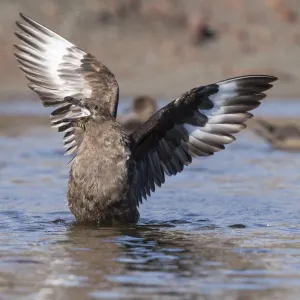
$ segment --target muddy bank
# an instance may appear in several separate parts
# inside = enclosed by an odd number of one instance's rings
[[[69,39],[74,43],[97,56],[114,72],[120,84],[122,98],[146,93],[157,97],[166,98],[176,97],[189,88],[234,76],[257,73],[266,73],[277,76],[281,79],[269,93],[274,98],[300,98],[298,84],[300,77],[299,51],[300,45],[300,2],[291,0],[282,1],[260,0],[249,1],[245,0],[203,1],[190,0],[184,1],[156,0],[152,1],[140,0],[127,0],[105,1],[89,0],[84,2],[77,0],[58,1],[54,0],[41,0],[37,6],[35,0],[10,1],[6,0],[0,2],[0,38],[1,44],[0,67],[0,100],[12,94],[29,94],[24,76],[18,69],[13,54],[13,44],[17,42],[12,30],[17,28],[14,23],[18,18],[18,12],[23,12]]]

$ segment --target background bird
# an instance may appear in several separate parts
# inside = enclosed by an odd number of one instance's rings
[[[274,124],[271,122],[262,119],[258,119],[254,128],[253,129],[254,132],[268,143],[272,148],[277,149],[289,151],[300,151],[300,128],[295,124],[290,123],[280,124]]]
[[[156,112],[157,108],[156,100],[153,98],[149,96],[145,95],[141,95],[133,99],[133,112],[119,116],[118,116],[117,120],[122,124],[127,133],[131,133],[134,131],[146,121]]]

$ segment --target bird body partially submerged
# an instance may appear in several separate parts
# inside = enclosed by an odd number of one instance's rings
[[[38,93],[45,106],[58,106],[52,113],[52,126],[65,133],[64,140],[68,153],[77,153],[72,161],[68,189],[68,199],[70,209],[78,221],[99,223],[115,221],[124,222],[137,222],[139,215],[137,205],[165,182],[165,175],[175,175],[192,162],[193,157],[211,155],[225,148],[225,144],[232,143],[235,139],[234,135],[246,127],[245,122],[253,116],[248,112],[256,108],[266,96],[263,92],[272,87],[271,83],[277,79],[273,76],[261,75],[252,75],[233,78],[205,86],[196,87],[185,93],[158,111],[131,134],[127,134],[122,126],[116,121],[119,92],[117,81],[109,69],[93,57],[43,26],[25,16],[20,15],[28,24],[17,23],[22,30],[17,36],[25,43],[17,47],[20,51],[16,56],[30,83],[29,87]],[[56,59],[47,57],[50,53],[54,55]],[[59,44],[59,52],[54,50]]]
[[[130,143],[129,138],[121,126],[109,112],[98,109],[85,123],[84,136],[76,155],[72,162],[69,179],[68,190],[68,200],[70,209],[78,221],[93,221],[102,222],[107,221],[132,222],[136,222],[139,216],[137,208],[128,198],[129,191],[133,181],[134,164],[130,159]]]

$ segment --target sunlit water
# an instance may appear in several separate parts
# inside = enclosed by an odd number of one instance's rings
[[[267,145],[248,132],[239,135],[237,141],[222,152],[210,158],[198,159],[181,174],[171,178],[146,202],[140,207],[141,221],[135,226],[95,228],[77,225],[66,204],[66,192],[69,158],[61,155],[61,137],[53,129],[33,127],[18,137],[0,136],[0,299],[192,299],[299,299],[300,287],[300,153],[287,153],[279,151],[270,151]],[[278,105],[271,102],[257,113],[263,115],[267,108],[276,115]],[[27,106],[15,103],[10,107],[19,108],[19,113],[29,114]],[[299,110],[295,102],[288,106],[291,113]],[[39,107],[34,114],[40,114]]]

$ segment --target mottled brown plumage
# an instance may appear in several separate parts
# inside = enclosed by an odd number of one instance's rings
[[[164,183],[166,175],[170,176],[182,171],[184,167],[190,164],[194,156],[208,156],[224,149],[224,145],[235,141],[234,135],[246,127],[245,122],[253,116],[248,111],[255,109],[266,96],[263,92],[272,87],[271,82],[276,81],[275,77],[264,75],[250,75],[229,79],[205,86],[195,87],[156,112],[133,133],[128,134],[116,119],[119,94],[117,81],[109,69],[93,57],[45,27],[25,16],[21,15],[27,24],[17,23],[22,32],[15,33],[23,43],[16,47],[19,51],[16,56],[30,83],[30,88],[37,92],[45,106],[57,106],[51,114],[51,125],[64,133],[64,142],[67,149],[66,153],[76,153],[71,163],[68,190],[68,201],[70,209],[78,221],[103,223],[108,222],[137,222],[139,216],[138,209],[139,203]]]
[[[108,106],[97,99],[88,99],[80,103],[91,112],[91,116],[84,119],[84,137],[76,155],[72,162],[68,187],[68,199],[70,209],[78,221],[95,221],[102,222],[107,221],[132,222],[136,222],[139,216],[137,207],[128,201],[127,198],[133,178],[133,173],[134,168],[133,163],[130,159],[130,141],[124,130],[111,114]],[[68,101],[75,100],[69,97]]]

